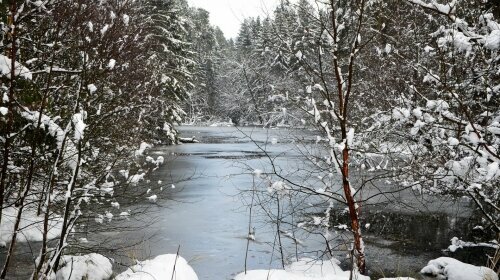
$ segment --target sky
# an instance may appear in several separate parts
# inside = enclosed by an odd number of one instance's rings
[[[198,7],[207,10],[210,14],[210,19],[212,24],[220,27],[220,28],[224,33],[227,38],[235,38],[238,33],[240,25],[244,18],[260,16],[265,16],[272,13],[279,0],[188,0],[189,4],[194,7]]]

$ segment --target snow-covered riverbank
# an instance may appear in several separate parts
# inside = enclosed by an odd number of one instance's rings
[[[111,262],[103,256],[96,254],[81,256],[66,256],[62,267],[54,277],[55,279],[74,280],[88,279],[93,280],[106,280],[110,279],[121,280],[199,280],[198,276],[185,259],[176,254],[160,255],[150,260],[139,261],[124,272],[111,278]],[[243,272],[237,275],[233,280],[363,280],[370,280],[370,277],[361,275],[356,271],[343,271],[339,266],[340,262],[336,259],[318,260],[304,258],[289,265],[284,269],[254,270]],[[431,261],[420,272],[422,276],[429,280],[498,280],[497,274],[489,268],[469,265],[454,259],[442,257]],[[416,280],[413,278],[401,276],[396,278],[379,278],[379,280]]]

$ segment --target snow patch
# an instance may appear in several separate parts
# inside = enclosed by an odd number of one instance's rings
[[[109,27],[109,25],[107,24],[103,26],[103,27],[100,31],[102,36],[104,36],[104,34],[108,31]]]
[[[141,174],[137,174],[130,176],[129,180],[128,178],[128,183],[130,183],[134,185],[143,180],[144,180],[144,178],[146,174],[147,173],[143,173]]]
[[[456,237],[451,238],[451,244],[448,248],[449,252],[454,252],[458,250],[458,249],[462,249],[468,247],[468,248],[473,247],[487,247],[495,249],[499,249],[500,244],[490,243],[479,243],[469,242],[463,241]],[[483,227],[478,227],[481,228]]]
[[[493,134],[500,135],[500,123],[498,122],[493,122],[492,124],[487,127],[487,130]]]
[[[77,142],[78,141],[82,140],[84,135],[84,131],[86,127],[86,125],[83,120],[84,120],[84,114],[80,113],[77,113],[73,115],[72,120],[74,127],[75,131],[74,132],[74,138]]]
[[[294,55],[300,60],[304,59],[303,58],[303,54],[300,50]]]
[[[494,30],[485,38],[485,42],[484,47],[493,51],[498,50],[500,49],[500,30]]]
[[[347,143],[348,147],[351,147],[353,144],[354,140],[354,136],[355,132],[354,128],[350,128],[347,134]]]
[[[268,270],[251,270],[246,273],[239,273],[233,280],[324,280],[328,279],[343,280],[350,280],[350,271],[343,271],[339,266],[339,261],[335,259],[327,260],[316,260],[308,258],[304,258],[296,262],[295,262],[285,268],[285,270],[276,269]],[[363,280],[369,280],[369,277],[361,275],[357,272],[355,272],[352,279]]]
[[[385,53],[390,54],[392,50],[392,45],[390,44],[386,44],[385,48],[384,49]]]
[[[158,198],[158,197],[157,195],[153,195],[147,198],[149,202],[154,203],[156,203]]]
[[[429,73],[425,75],[423,81],[425,83],[435,84],[439,84],[440,82],[440,80],[438,76],[432,73]]]
[[[129,171],[127,170],[121,170],[120,169],[119,174],[125,178],[128,178],[129,176]]]
[[[11,70],[12,60],[6,56],[0,54],[0,74],[5,77],[9,79],[10,79],[11,75]],[[20,63],[19,62],[15,62],[15,76],[19,76],[30,80],[32,79],[32,75],[31,71]]]
[[[124,14],[122,17],[123,22],[125,26],[128,26],[129,25],[130,17],[128,15]]]
[[[263,172],[263,171],[259,169],[255,169],[252,173],[255,177],[260,178]]]
[[[88,23],[87,21],[87,26],[90,32],[93,32],[93,24],[90,20]]]
[[[115,67],[116,61],[117,60],[111,59],[110,59],[108,64],[108,68],[111,69],[113,69]]]
[[[456,146],[459,145],[459,140],[453,137],[449,137],[448,140],[448,145],[452,146]]]
[[[16,240],[20,242],[37,241],[43,241],[43,224],[44,216],[37,216],[35,210],[24,209],[19,227],[19,231],[17,235]],[[8,207],[2,210],[2,218],[0,226],[0,245],[5,245],[10,242],[13,235],[14,226],[18,213],[18,209],[14,207]],[[49,225],[48,236],[49,240],[59,237],[62,227],[62,219],[56,215],[49,220]]]
[[[135,156],[142,156],[144,154],[145,150],[152,147],[153,146],[145,142],[142,142],[140,145],[139,149],[134,152]]]
[[[91,95],[92,94],[97,90],[97,87],[93,84],[89,84],[87,87]]]
[[[404,120],[410,117],[410,110],[409,110],[405,108],[394,108],[392,111],[392,117],[397,120]]]
[[[172,279],[181,280],[198,280],[198,277],[192,268],[185,259],[180,256],[173,254],[167,254],[165,255],[160,255],[151,260],[142,261],[138,261],[138,263],[122,273],[116,276],[115,280],[147,280],[151,279],[160,280],[168,280]]]
[[[269,188],[268,186],[268,192],[272,194],[273,193],[277,193],[281,195],[286,194],[288,193],[289,187],[282,181],[276,181],[278,182],[274,182]]]
[[[446,257],[441,257],[436,259],[429,261],[428,265],[423,268],[420,273],[427,277],[432,277],[435,279],[462,280],[482,280],[486,279],[493,280],[498,280],[498,277],[494,271],[489,268],[485,267],[480,267],[464,263],[452,258]]]
[[[78,280],[82,279],[93,280],[104,280],[109,279],[112,275],[112,264],[108,258],[96,253],[91,253],[91,254],[80,256],[75,256],[67,255],[62,257],[61,262],[61,268],[56,272],[56,277],[50,280],[57,280],[61,279],[68,280]]]

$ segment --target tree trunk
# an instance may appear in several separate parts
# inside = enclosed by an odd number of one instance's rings
[[[361,274],[365,274],[366,270],[364,247],[362,238],[361,229],[359,220],[359,216],[357,204],[354,199],[349,180],[349,149],[346,140],[346,144],[342,154],[343,162],[342,170],[343,182],[343,188],[346,200],[348,205],[352,231],[353,231],[354,243],[354,253],[356,260],[356,264]]]

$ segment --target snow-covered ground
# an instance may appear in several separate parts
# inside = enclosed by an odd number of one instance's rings
[[[304,258],[289,265],[284,269],[252,270],[238,274],[233,280],[357,280],[370,280],[370,277],[361,275],[357,272],[343,271],[339,266],[339,261],[333,258],[329,260],[317,260],[309,258]],[[113,278],[115,280],[199,280],[197,274],[184,258],[175,254],[164,254],[149,260],[139,261],[124,272]],[[110,260],[101,255],[93,253],[88,255],[78,256],[64,256],[62,260],[62,267],[55,275],[51,275],[50,280],[109,280],[112,275],[112,264]],[[490,268],[475,266],[461,262],[452,258],[442,257],[430,261],[419,273],[427,280],[498,280],[498,275]],[[409,277],[397,277],[395,278],[380,278],[377,280],[416,280]]]
[[[115,280],[169,280],[173,279],[180,280],[198,280],[196,273],[194,271],[184,258],[174,254],[167,254],[163,255],[160,255],[151,260],[141,261],[116,277]]]
[[[43,237],[43,222],[44,216],[36,216],[36,210],[28,209],[24,209],[20,223],[19,228],[20,229],[17,235],[17,241],[23,242],[30,241],[42,241]],[[0,246],[5,246],[9,241],[10,243],[13,234],[14,226],[17,217],[18,209],[14,207],[8,207],[2,210],[2,217],[0,227]],[[62,223],[61,217],[52,217],[49,221],[49,229],[47,235],[48,239],[53,239],[58,237],[61,231]]]
[[[80,256],[73,256],[67,255],[62,257],[61,264],[61,268],[57,272],[55,276],[54,275],[48,280],[79,280],[83,279],[88,280],[104,280],[109,279],[112,275],[112,264],[109,259],[99,254],[91,253],[91,254]]]
[[[253,270],[238,274],[235,278],[235,280],[351,280],[351,271],[343,271],[339,266],[339,261],[335,259],[325,260],[324,261],[307,258],[303,258],[297,262],[295,262],[285,268],[285,270],[276,269],[268,270]],[[356,272],[352,275],[352,279],[363,280],[369,280],[371,279]]]
[[[300,260],[292,263],[284,269],[258,270],[250,270],[237,275],[233,280],[349,280],[353,279],[358,280],[370,280],[370,277],[361,275],[357,272],[343,271],[339,266],[339,261],[335,259],[325,260],[316,260],[308,258],[304,258]],[[115,280],[146,280],[150,279],[159,280],[167,280],[171,279],[182,280],[198,280],[198,276],[184,258],[174,254],[158,255],[155,259],[140,262],[126,271],[116,277]],[[461,262],[452,258],[442,257],[431,261],[420,272],[425,279],[434,280],[498,280],[498,275],[492,270],[488,268],[475,266]],[[414,278],[406,277],[399,277],[395,278],[381,278],[378,280],[415,280]],[[108,278],[88,278],[98,280]]]
[[[494,280],[498,280],[498,276],[492,269],[485,267],[481,267],[475,266],[461,262],[455,259],[447,257],[441,257],[436,259],[429,261],[428,265],[423,268],[420,272],[426,279],[433,280]]]

